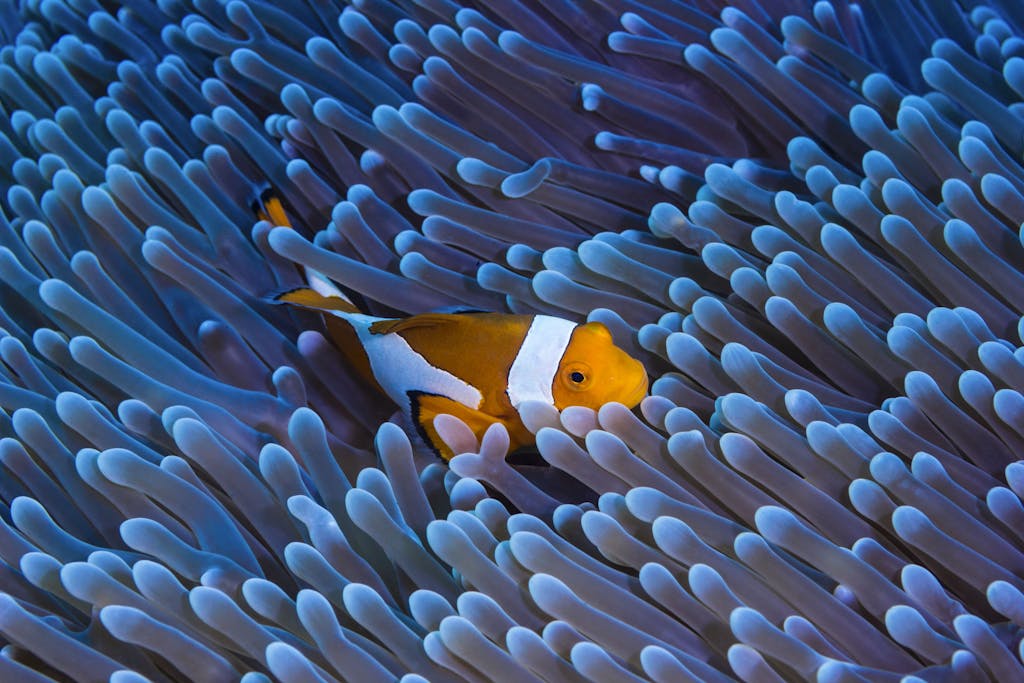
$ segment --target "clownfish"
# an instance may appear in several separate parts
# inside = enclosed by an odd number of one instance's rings
[[[459,313],[425,313],[402,318],[382,318],[363,313],[327,277],[306,269],[310,286],[296,288],[271,297],[274,302],[295,305],[322,312],[329,335],[361,377],[396,403],[427,446],[446,461],[455,455],[434,427],[434,417],[445,413],[461,419],[479,440],[492,424],[503,423],[510,437],[510,452],[534,443],[534,435],[525,427],[518,408],[524,401],[541,401],[561,411],[571,405],[596,409],[611,401],[634,408],[648,392],[648,376],[642,364],[616,345],[608,329],[599,322],[578,323],[548,315],[523,315],[485,312]],[[281,225],[289,225],[278,200],[264,197],[261,217]]]

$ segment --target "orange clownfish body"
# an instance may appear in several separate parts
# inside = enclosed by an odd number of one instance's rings
[[[604,325],[595,322],[580,324],[547,315],[516,315],[496,313],[422,314],[404,318],[380,318],[360,313],[345,297],[327,296],[310,288],[301,288],[279,295],[276,300],[323,311],[331,337],[361,374],[401,407],[423,440],[446,461],[454,455],[434,429],[433,418],[442,413],[460,418],[479,439],[491,424],[502,423],[509,432],[512,450],[534,443],[534,435],[525,428],[517,407],[526,400],[542,401],[560,410],[572,405],[594,408],[615,400],[632,408],[647,394],[648,380],[643,365],[616,346]]]
[[[541,401],[560,410],[570,406],[583,406],[595,409],[608,402],[621,402],[632,409],[646,394],[649,382],[643,365],[614,344],[607,327],[597,322],[580,324],[548,315],[517,315],[497,313],[426,313],[403,318],[381,318],[364,314],[326,277],[306,268],[309,285],[280,294],[273,300],[323,312],[329,334],[363,378],[392,399],[401,409],[427,445],[446,461],[455,455],[440,438],[433,424],[435,416],[448,413],[462,420],[479,439],[494,422],[504,424],[510,436],[510,451],[534,443],[534,436],[525,426],[518,411],[524,401]],[[290,225],[278,200],[263,197],[260,215],[278,225]]]

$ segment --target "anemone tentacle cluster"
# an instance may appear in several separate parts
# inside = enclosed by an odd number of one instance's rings
[[[1011,0],[639,1],[457,3],[449,0],[276,3],[259,0],[30,0],[0,3],[0,681],[46,682],[619,681],[1024,681],[1024,10]],[[639,411],[522,406],[538,460],[508,460],[508,434],[495,426],[480,441],[457,419],[438,418],[437,429],[457,454],[447,465],[431,460],[388,418],[389,408],[343,364],[315,315],[268,305],[266,294],[301,283],[300,265],[325,273],[382,316],[461,307],[602,321],[655,380]],[[256,220],[251,205],[268,186],[283,199],[295,230]]]

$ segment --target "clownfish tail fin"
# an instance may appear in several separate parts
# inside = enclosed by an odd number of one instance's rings
[[[265,220],[276,226],[292,227],[286,213],[282,202],[269,186],[266,186],[253,201],[250,208],[255,213],[259,220]]]
[[[267,300],[276,304],[288,304],[321,311],[327,311],[351,314],[358,314],[362,312],[345,296],[337,296],[325,295],[310,287],[298,287],[279,292],[268,297]]]
[[[273,303],[287,303],[324,310],[333,310],[350,313],[361,313],[359,309],[341,289],[325,275],[304,265],[302,269],[308,286],[281,292],[267,298]],[[251,208],[260,220],[265,220],[276,226],[293,228],[282,203],[271,187],[267,184],[253,202]],[[290,298],[293,293],[298,293]]]
[[[342,299],[355,308],[355,304],[350,299],[335,283],[322,273],[307,266],[303,268],[306,280],[310,288],[325,297]]]

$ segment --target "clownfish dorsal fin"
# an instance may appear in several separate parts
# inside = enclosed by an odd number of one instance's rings
[[[275,303],[286,303],[320,311],[334,311],[343,313],[356,314],[360,313],[359,309],[348,299],[337,296],[326,296],[310,287],[301,287],[283,292],[271,297],[270,300]]]
[[[402,318],[377,320],[369,328],[371,333],[381,335],[404,332],[412,329],[447,326],[457,323],[460,316],[451,314],[435,313],[424,313]]]

